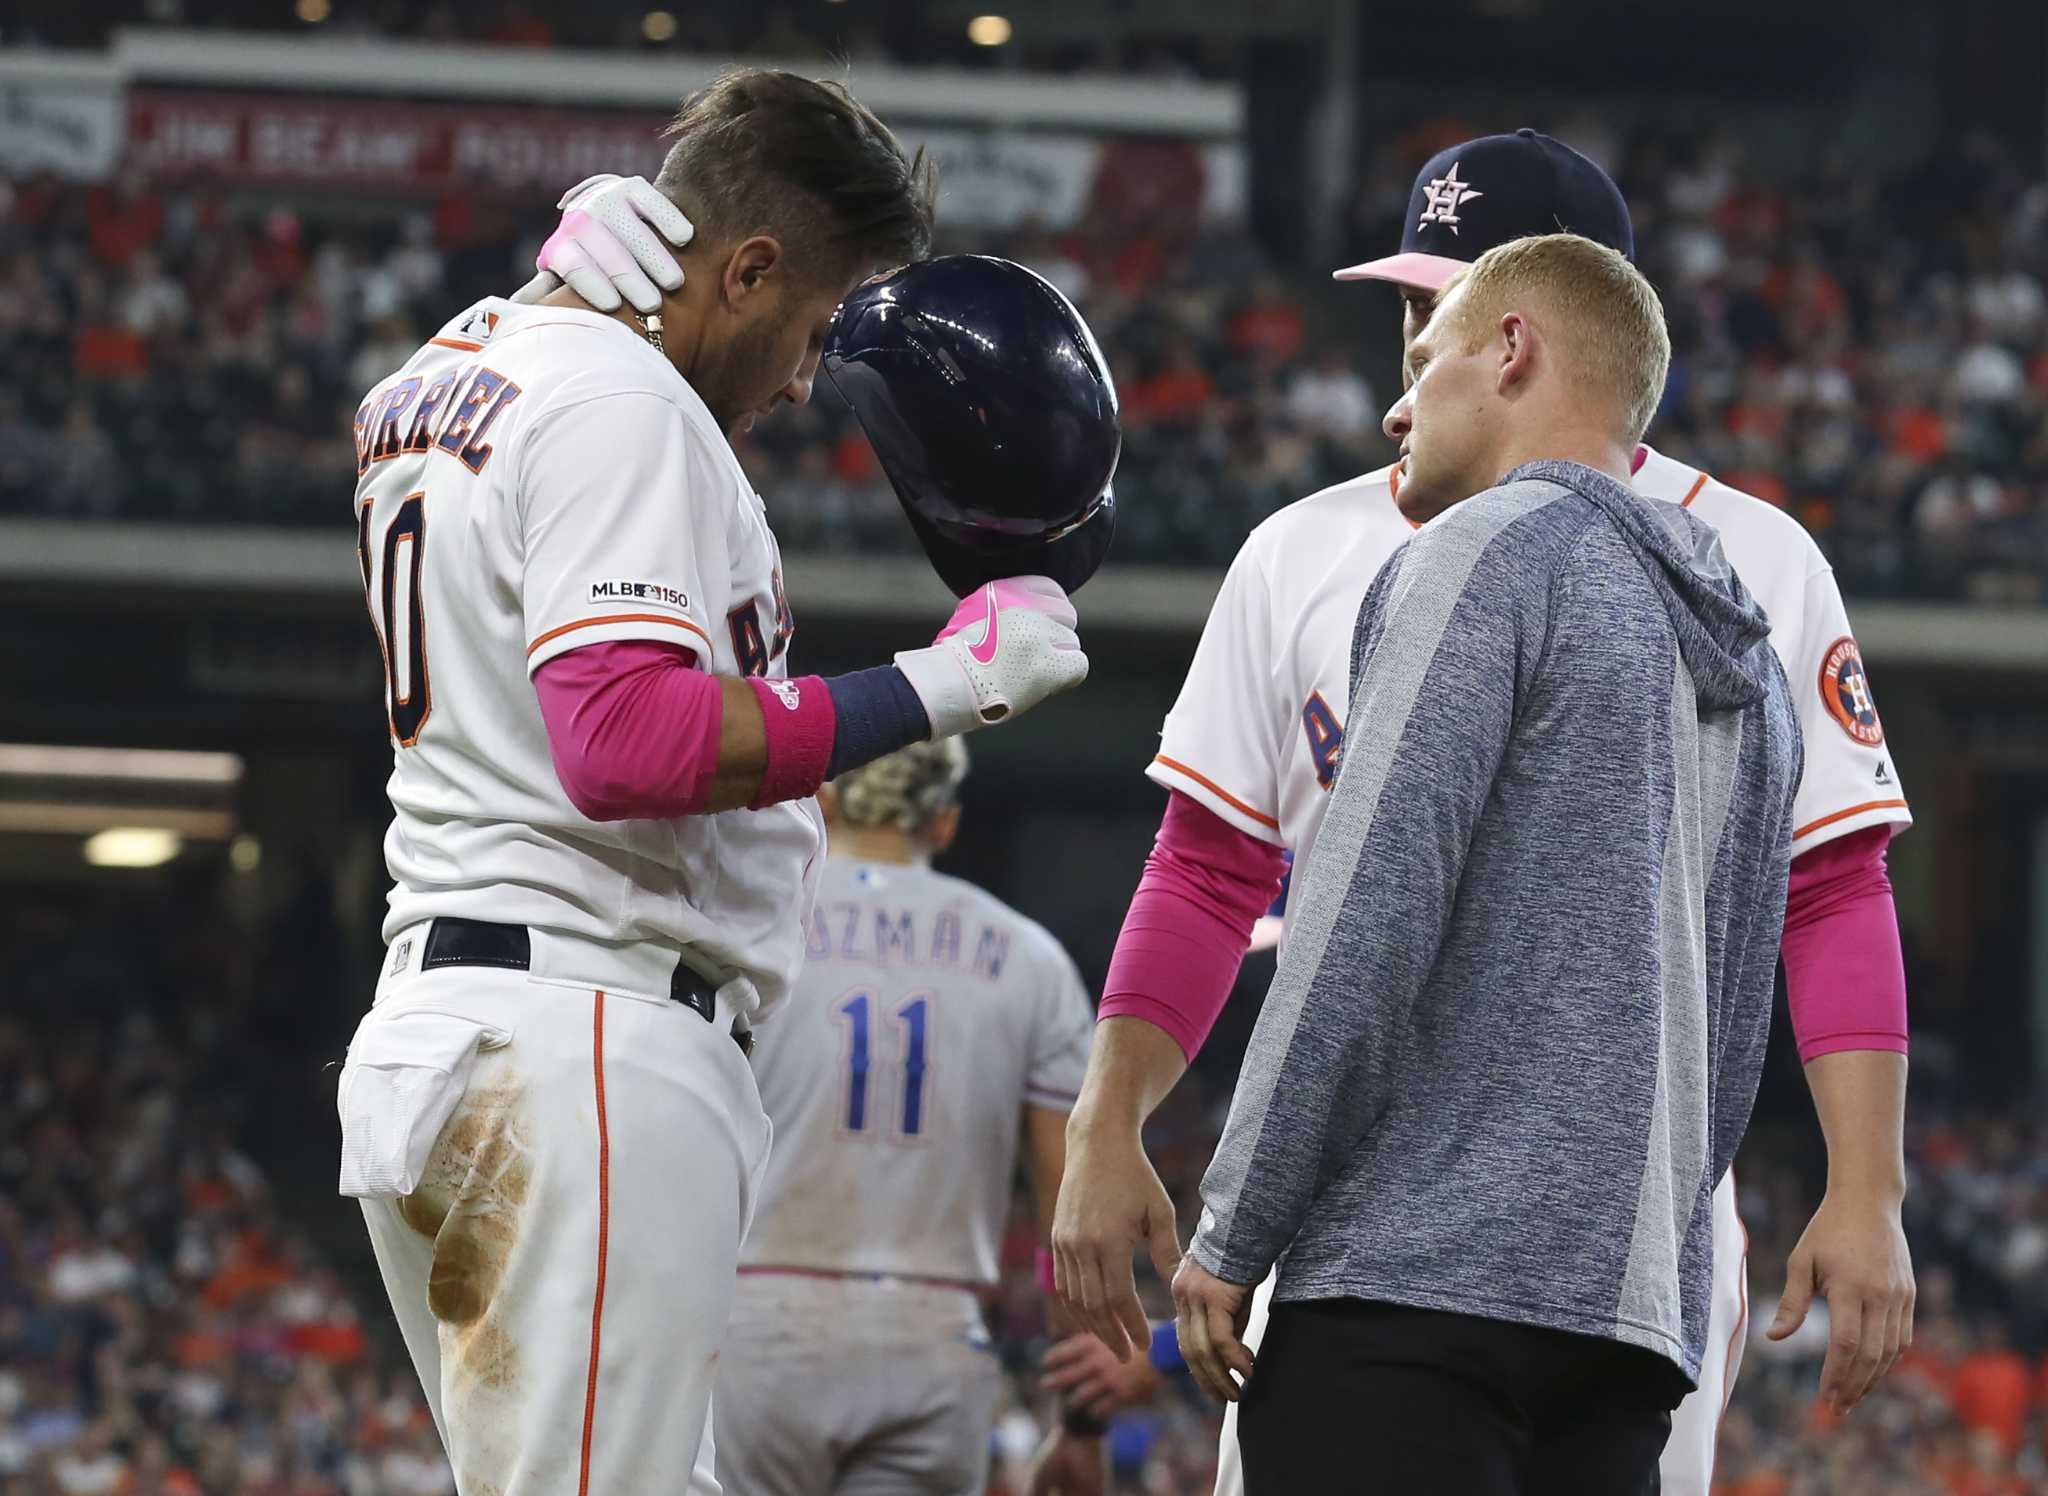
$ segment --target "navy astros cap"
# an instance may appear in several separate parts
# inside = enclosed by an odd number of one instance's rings
[[[1476,138],[1438,153],[1421,170],[1412,189],[1400,253],[1335,271],[1336,281],[1380,280],[1434,292],[1466,265],[1497,245],[1530,236],[1567,231],[1588,237],[1633,259],[1634,243],[1629,211],[1615,183],[1597,164],[1552,137],[1524,127],[1514,133]]]

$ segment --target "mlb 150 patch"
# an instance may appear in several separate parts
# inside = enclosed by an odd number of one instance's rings
[[[588,601],[593,604],[629,603],[649,605],[687,612],[689,598],[683,590],[657,582],[619,580],[595,581],[589,585]]]
[[[1853,739],[1867,746],[1876,747],[1884,742],[1884,734],[1859,648],[1853,637],[1844,635],[1831,646],[1824,657],[1819,679],[1820,693],[1829,712]]]

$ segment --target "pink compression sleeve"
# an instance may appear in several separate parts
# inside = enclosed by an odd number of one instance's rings
[[[1899,929],[1885,864],[1890,827],[1877,826],[1850,833],[1793,860],[1782,950],[1791,1019],[1802,1063],[1828,1053],[1851,1050],[1907,1051],[1907,997]]]
[[[1114,949],[1098,1017],[1135,1016],[1168,1032],[1192,1061],[1230,993],[1255,921],[1275,900],[1285,867],[1285,852],[1228,824],[1187,795],[1174,791]]]
[[[702,811],[718,762],[724,702],[719,681],[699,668],[695,656],[680,646],[660,641],[606,641],[566,651],[541,665],[533,677],[558,778],[574,807],[591,820],[666,819]]]

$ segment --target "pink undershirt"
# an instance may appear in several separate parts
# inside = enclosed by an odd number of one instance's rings
[[[1791,1020],[1802,1061],[1847,1050],[1908,1051],[1907,1001],[1900,933],[1885,861],[1892,827],[1882,824],[1857,830],[1817,846],[1793,860],[1782,950]]]
[[[1205,1039],[1229,994],[1249,942],[1253,922],[1273,904],[1286,869],[1284,850],[1234,828],[1192,798],[1174,790],[1117,941],[1097,1017],[1131,1016],[1145,1019],[1173,1036],[1191,1061]]]
[[[598,642],[565,652],[541,664],[533,678],[558,778],[575,809],[591,820],[668,819],[703,811],[718,765],[723,717],[723,689],[687,648],[658,640]],[[814,794],[832,749],[835,716],[831,696],[821,679],[809,677],[794,682],[748,679],[762,705],[767,762],[753,807]]]
[[[541,664],[533,677],[557,775],[573,806],[590,820],[667,819],[701,809],[716,771],[724,700],[717,680],[699,668],[696,656],[679,645],[654,641],[626,640],[595,643],[567,651]]]
[[[1255,920],[1273,903],[1285,865],[1281,849],[1235,828],[1191,798],[1174,791],[1112,956],[1098,1017],[1131,1016],[1146,1019],[1172,1036],[1192,1061],[1230,993]],[[1905,983],[1897,922],[1885,866],[1888,826],[1858,830],[1807,852],[1793,861],[1783,949],[1793,1027],[1802,1062],[1842,1050],[1907,1050]]]

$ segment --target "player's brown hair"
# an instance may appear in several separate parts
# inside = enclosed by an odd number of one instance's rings
[[[1490,335],[1502,315],[1526,301],[1532,314],[1551,313],[1551,332],[1572,375],[1588,395],[1613,403],[1628,443],[1641,440],[1661,399],[1670,361],[1670,343],[1661,299],[1645,277],[1619,252],[1579,235],[1561,233],[1517,239],[1489,250],[1442,289],[1439,303],[1461,286],[1465,293],[1458,311],[1469,350]]]
[[[800,274],[819,280],[840,277],[849,265],[892,267],[928,254],[934,219],[935,171],[922,149],[908,156],[892,132],[842,86],[768,68],[733,69],[685,100],[665,134],[673,141],[655,183],[713,242],[734,243],[760,233],[780,240]]]

